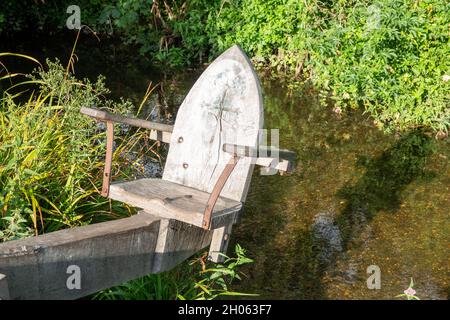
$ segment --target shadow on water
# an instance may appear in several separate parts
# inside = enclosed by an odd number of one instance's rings
[[[260,294],[260,298],[291,299],[365,298],[394,297],[403,285],[403,279],[409,282],[408,271],[402,270],[386,278],[385,292],[368,292],[366,285],[366,267],[374,261],[385,263],[381,260],[392,256],[386,243],[408,241],[401,229],[406,225],[412,229],[425,211],[420,208],[409,208],[409,212],[400,207],[414,205],[419,201],[407,197],[422,194],[421,188],[431,184],[438,171],[446,169],[445,160],[434,161],[430,171],[429,161],[436,151],[435,140],[421,130],[414,130],[404,134],[399,138],[384,135],[373,127],[359,114],[341,118],[331,115],[329,111],[318,107],[314,101],[288,97],[277,99],[277,92],[269,88],[265,93],[266,123],[267,128],[280,128],[280,145],[296,152],[298,156],[298,166],[295,175],[288,177],[271,176],[265,177],[254,174],[252,185],[240,224],[237,225],[232,239],[248,249],[255,262],[244,270],[248,278],[236,285],[236,289]],[[439,184],[445,183],[447,176],[440,171],[439,181],[428,194],[439,194],[437,206],[427,212],[435,210],[435,215],[430,217],[435,224],[444,219],[446,213],[442,203],[448,202]],[[441,265],[445,255],[442,251],[442,240],[445,236],[445,230],[441,229],[437,234],[439,240],[434,249],[427,251],[435,256]],[[404,266],[408,265],[408,255],[414,256],[415,252],[402,244],[394,248],[401,251],[399,259]],[[442,285],[434,285],[440,280],[427,278],[421,285],[426,288],[428,281],[432,282],[429,297],[436,297]],[[425,234],[416,244],[417,251],[421,253],[423,243],[429,243],[430,231],[422,227],[419,231]],[[428,257],[412,268],[420,270],[429,264]],[[397,260],[383,265],[383,270],[396,269]],[[372,222],[379,215],[383,220],[374,227]],[[441,148],[441,157],[446,159],[447,152]],[[412,220],[408,221],[408,215],[412,216]],[[390,216],[397,217],[390,221]]]
[[[415,130],[406,134],[392,146],[384,151],[381,155],[371,159],[361,155],[357,161],[357,165],[364,167],[365,173],[355,184],[350,182],[338,191],[338,196],[347,200],[347,204],[337,220],[342,236],[342,242],[344,250],[352,239],[357,238],[356,232],[362,228],[364,224],[369,224],[376,214],[381,211],[394,213],[398,210],[401,203],[401,194],[410,183],[419,178],[432,179],[436,173],[425,171],[426,160],[434,153],[434,140],[419,130]]]
[[[436,174],[425,170],[425,164],[434,151],[434,141],[418,129],[406,134],[379,155],[372,157],[359,156],[356,165],[365,169],[365,173],[355,182],[347,181],[337,193],[338,198],[346,199],[346,206],[339,212],[324,211],[315,216],[310,226],[298,228],[289,236],[290,240],[283,244],[274,238],[291,222],[282,213],[296,208],[281,208],[286,204],[283,200],[283,195],[290,191],[288,182],[282,189],[276,182],[279,177],[255,177],[257,188],[264,188],[270,191],[254,189],[247,203],[249,207],[246,211],[247,223],[237,228],[246,230],[245,240],[258,244],[258,248],[264,252],[264,256],[260,256],[257,249],[251,247],[257,257],[255,270],[247,270],[249,277],[239,288],[245,288],[251,283],[256,283],[263,298],[327,299],[327,294],[322,281],[327,271],[334,269],[336,256],[343,256],[350,247],[365,245],[364,242],[358,242],[377,213],[381,211],[394,214],[398,209],[402,201],[402,193],[409,184],[418,179],[432,179]],[[355,275],[347,270],[343,280],[354,281]],[[262,202],[253,198],[261,192],[264,199],[264,206],[258,205]],[[257,228],[250,229],[250,223],[257,224]],[[281,215],[273,215],[274,212],[281,212]]]

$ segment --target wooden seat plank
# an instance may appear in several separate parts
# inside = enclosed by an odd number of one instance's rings
[[[147,212],[154,215],[170,219],[175,219],[201,227],[206,204],[210,194],[206,192],[179,184],[165,180],[149,178],[147,179],[141,179],[128,182],[115,183],[110,186],[110,191],[109,198],[117,200],[142,209]],[[213,211],[211,223],[214,228],[220,227],[233,220],[235,214],[243,207],[241,202],[223,197],[219,197]]]

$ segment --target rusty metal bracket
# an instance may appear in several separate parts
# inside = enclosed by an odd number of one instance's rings
[[[210,195],[204,212],[203,223],[202,222],[203,229],[210,229],[211,225],[211,219],[213,210],[216,203],[224,186],[235,167],[238,162],[240,158],[237,154],[233,153],[229,161],[220,175]]]
[[[107,129],[106,152],[105,163],[103,177],[103,182],[101,195],[105,197],[109,196],[109,191],[111,180],[111,174],[112,160],[113,150],[114,130],[114,126],[113,122],[109,121],[106,122]]]

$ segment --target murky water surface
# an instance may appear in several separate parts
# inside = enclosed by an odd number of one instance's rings
[[[375,128],[368,117],[358,112],[343,116],[336,115],[329,109],[321,107],[315,94],[305,89],[293,92],[279,85],[278,81],[263,79],[265,111],[265,127],[280,129],[280,147],[296,151],[298,158],[295,174],[285,176],[262,176],[255,172],[241,221],[234,228],[232,239],[248,250],[248,255],[256,261],[242,269],[246,275],[243,281],[234,285],[235,290],[260,294],[260,298],[307,299],[391,299],[405,290],[413,277],[418,298],[427,299],[447,299],[449,294],[450,194],[450,140],[439,141],[420,132],[411,132],[399,137],[385,135]],[[161,81],[161,85],[146,105],[146,112],[152,114],[152,118],[168,122],[173,121],[178,106],[199,75],[200,71],[188,70],[166,75],[149,67],[148,61],[117,53],[115,45],[107,44],[95,45],[91,42],[87,48],[80,45],[77,75],[93,77],[100,73],[105,75],[114,97],[123,96],[138,103],[144,94],[148,83]],[[34,55],[67,57],[71,48],[63,43],[59,47],[53,43],[42,48],[32,46],[23,50]],[[377,265],[381,272],[381,289],[367,288],[367,267]]]

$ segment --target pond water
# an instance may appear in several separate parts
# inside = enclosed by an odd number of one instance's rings
[[[358,112],[340,116],[321,106],[315,93],[308,89],[289,90],[278,81],[262,77],[265,112],[265,128],[279,130],[281,147],[295,151],[298,156],[295,174],[283,176],[263,176],[255,171],[241,220],[234,228],[230,249],[238,242],[255,262],[242,268],[245,275],[242,281],[234,284],[233,290],[259,294],[261,298],[290,299],[392,299],[406,289],[413,277],[418,298],[427,299],[448,299],[450,288],[449,279],[450,211],[450,139],[436,141],[434,137],[417,131],[398,136],[384,134],[375,128],[368,116]],[[167,74],[152,68],[146,59],[137,58],[133,50],[107,42],[86,41],[79,46],[76,70],[78,76],[94,77],[100,73],[105,75],[113,96],[129,98],[138,104],[149,82],[162,84],[147,103],[146,109],[154,118],[171,123],[176,115],[176,109],[200,74],[200,70],[188,70]],[[70,52],[71,45],[65,39],[37,46],[35,41],[8,44],[10,50],[31,54],[37,57],[59,57],[65,63]],[[381,289],[368,289],[367,284],[368,266],[378,266],[381,274]]]

